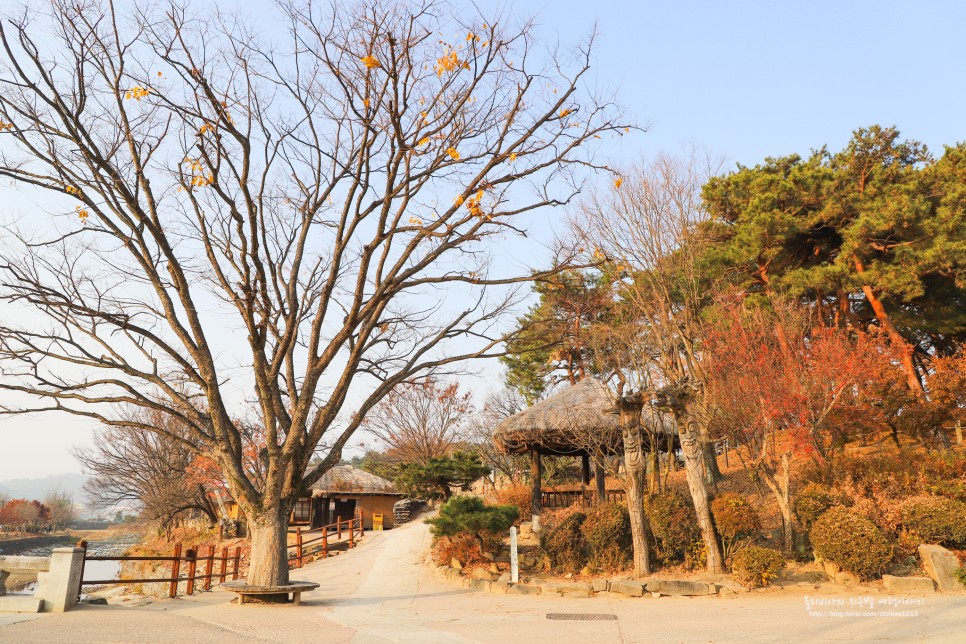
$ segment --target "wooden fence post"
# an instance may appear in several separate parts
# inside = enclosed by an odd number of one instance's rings
[[[360,508],[359,513],[359,535],[361,538],[364,534],[364,513]]]
[[[348,530],[349,548],[354,547],[354,520],[350,519],[348,522]]]
[[[233,581],[238,579],[239,570],[240,564],[240,547],[235,547],[234,562],[232,578]]]
[[[341,516],[337,521],[337,527],[338,537],[341,541],[342,535],[342,523]]]
[[[86,561],[88,544],[87,540],[80,540],[76,545],[84,550],[84,555],[81,564],[80,577],[79,577],[77,593],[77,600],[80,601],[83,584],[84,573]]]
[[[214,558],[215,548],[214,544],[210,544],[208,556],[206,562],[206,566],[204,590],[209,592],[211,589],[212,577]]]
[[[296,537],[297,563],[298,561],[297,567],[299,568],[303,567],[303,538],[302,531],[301,527],[298,527]]]
[[[193,595],[197,562],[197,550],[192,548],[187,550],[186,555],[188,566],[187,576],[186,595]]]
[[[172,563],[172,569],[171,580],[168,594],[169,598],[173,598],[177,596],[178,581],[180,573],[180,567],[182,551],[182,543],[177,543],[174,547],[174,551]]]
[[[221,556],[220,577],[220,583],[224,583],[226,580],[226,576],[228,556],[228,546],[222,548]]]
[[[328,526],[324,526],[322,535],[323,537],[322,542],[322,546],[323,558],[327,558],[328,554]]]

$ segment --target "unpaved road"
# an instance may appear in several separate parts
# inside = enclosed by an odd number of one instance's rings
[[[187,599],[157,601],[144,607],[84,607],[63,615],[17,616],[0,614],[0,642],[142,642],[211,644],[221,642],[447,642],[488,642],[536,644],[546,642],[824,642],[870,641],[909,642],[966,642],[966,596],[927,596],[919,606],[849,605],[866,599],[865,595],[818,595],[816,599],[844,600],[845,606],[816,605],[807,610],[804,596],[775,593],[699,598],[630,598],[598,596],[589,600],[497,595],[456,588],[440,580],[423,564],[429,538],[425,524],[418,522],[386,533],[369,533],[361,545],[349,553],[311,564],[292,576],[322,583],[320,590],[303,596],[303,606],[229,605],[230,595],[223,592],[206,593]],[[546,613],[592,613],[618,616],[612,621],[549,621]],[[916,616],[886,615],[905,611],[916,612]],[[874,602],[890,599],[880,594],[870,596]]]

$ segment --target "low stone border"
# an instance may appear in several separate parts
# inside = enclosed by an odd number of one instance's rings
[[[705,579],[687,580],[647,578],[642,580],[620,579],[595,579],[587,582],[546,580],[537,578],[528,583],[513,584],[508,581],[510,573],[505,573],[497,580],[488,579],[489,573],[481,570],[478,577],[461,575],[459,568],[444,566],[432,566],[437,576],[450,583],[474,590],[499,594],[526,595],[551,595],[555,597],[587,598],[604,591],[629,597],[638,597],[734,595],[750,591],[726,575],[705,575]],[[896,577],[883,574],[883,590],[889,594],[931,594],[935,591],[932,579],[920,577]],[[817,588],[813,583],[800,582],[794,585]],[[767,592],[768,588],[757,588],[757,592]],[[953,589],[947,592],[962,593],[960,589]]]
[[[514,584],[504,579],[507,575],[496,581],[483,578],[466,577],[453,567],[443,565],[433,567],[437,577],[446,581],[469,589],[497,594],[526,595],[550,595],[556,597],[586,598],[602,592],[609,592],[629,597],[694,596],[706,596],[747,591],[735,582],[720,583],[686,580],[658,579],[631,580],[623,579],[596,579],[589,582],[556,581],[536,579],[529,583],[520,583]]]

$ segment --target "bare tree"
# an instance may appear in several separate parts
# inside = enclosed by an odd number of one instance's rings
[[[428,376],[422,379],[400,384],[368,412],[362,427],[388,448],[388,455],[397,462],[426,465],[430,459],[446,456],[456,444],[466,440],[468,419],[474,413],[470,393],[461,393],[456,382],[446,385]]]
[[[64,530],[68,528],[75,518],[75,507],[73,495],[64,491],[59,488],[54,488],[46,493],[42,502],[50,510],[50,525],[53,530]]]
[[[724,568],[710,508],[705,473],[715,457],[706,455],[709,446],[704,388],[705,376],[699,353],[703,329],[700,313],[706,301],[709,286],[696,266],[705,241],[699,233],[698,224],[706,218],[700,199],[700,189],[709,174],[694,156],[684,161],[662,156],[648,166],[638,167],[615,179],[613,189],[598,192],[587,202],[581,216],[574,222],[576,235],[599,260],[613,260],[628,273],[618,293],[629,309],[628,320],[633,326],[634,350],[614,352],[628,357],[617,371],[620,377],[619,403],[627,419],[651,406],[674,416],[684,458],[689,487],[707,552],[708,572],[720,573]]]
[[[501,453],[496,447],[493,441],[493,431],[502,420],[523,410],[527,406],[523,395],[516,389],[506,386],[487,395],[476,415],[471,419],[468,428],[468,437],[480,459],[495,472],[503,472],[514,484],[520,481],[521,473],[529,471],[529,459],[519,455]]]
[[[210,472],[194,449],[174,436],[187,436],[186,428],[175,426],[172,419],[159,413],[150,414],[135,410],[130,419],[130,423],[149,425],[157,428],[109,426],[95,433],[93,447],[74,449],[74,455],[91,476],[83,487],[94,509],[110,510],[120,506],[130,506],[138,509],[143,517],[160,523],[165,530],[169,529],[173,521],[187,512],[200,511],[214,524],[218,518],[215,502],[212,498],[217,482],[210,480]]]
[[[341,459],[342,449],[372,407],[402,382],[476,358],[501,354],[505,315],[517,302],[514,285],[549,274],[491,262],[493,244],[525,233],[527,215],[536,209],[565,204],[580,191],[582,172],[592,168],[596,139],[626,129],[612,103],[587,88],[592,40],[570,51],[535,51],[532,29],[442,3],[284,4],[276,13],[287,28],[284,37],[269,43],[238,17],[205,12],[195,17],[175,3],[122,16],[108,3],[53,0],[44,13],[8,18],[0,28],[0,174],[22,190],[48,195],[52,216],[35,218],[28,230],[12,230],[0,253],[0,297],[30,308],[38,318],[27,325],[0,324],[1,388],[30,396],[36,403],[7,412],[52,410],[90,417],[110,426],[166,432],[114,413],[119,403],[169,414],[189,431],[168,437],[216,461],[249,523],[252,541],[251,584],[281,584],[289,578],[285,551],[288,511],[301,492]],[[244,463],[245,435],[231,409],[250,399],[263,434],[262,475],[254,479]],[[325,456],[310,469],[309,461],[318,450]],[[242,347],[224,346],[235,333]],[[560,256],[551,270],[569,264]]]

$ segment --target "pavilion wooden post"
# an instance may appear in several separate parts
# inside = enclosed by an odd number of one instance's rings
[[[587,488],[590,482],[590,459],[589,454],[583,453],[581,456],[581,505],[586,506],[590,505],[588,497]]]
[[[542,478],[541,459],[539,451],[535,446],[531,450],[531,463],[532,495],[531,504],[533,517],[532,521],[534,530],[539,530],[539,516],[542,505],[541,478]]]

